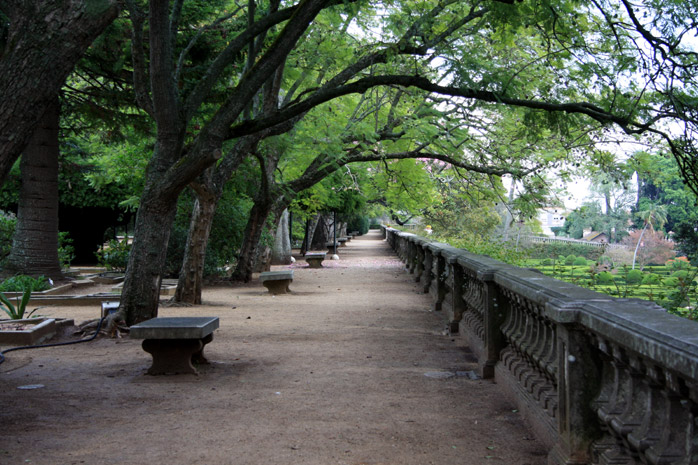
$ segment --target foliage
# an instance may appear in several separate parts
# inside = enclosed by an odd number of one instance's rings
[[[642,271],[636,269],[632,269],[627,272],[627,273],[625,277],[626,282],[630,284],[636,284],[642,282],[643,278],[643,274]]]
[[[0,308],[13,320],[17,320],[32,316],[39,308],[36,308],[27,314],[26,311],[28,303],[31,297],[32,288],[26,288],[21,298],[17,297],[17,306],[13,305],[7,297],[0,291]]]
[[[603,232],[613,241],[617,241],[627,234],[626,229],[628,218],[628,214],[623,210],[617,210],[609,214],[602,213],[601,207],[598,202],[586,202],[580,207],[576,209],[567,216],[564,224],[560,232],[567,235],[571,238],[578,239],[582,238],[584,229],[591,229],[592,231]]]
[[[11,252],[12,244],[12,238],[16,225],[16,218],[14,214],[7,212],[0,211],[0,266],[2,265]]]
[[[21,292],[28,289],[31,292],[38,292],[50,289],[51,288],[51,284],[47,278],[43,276],[36,277],[25,275],[17,275],[5,279],[0,285],[0,292]]]
[[[352,215],[347,221],[347,232],[357,231],[361,234],[365,234],[369,231],[370,220],[367,216],[359,215]]]
[[[641,234],[642,236],[642,242],[637,252],[637,262],[641,267],[647,265],[660,265],[666,263],[666,261],[675,257],[675,253],[673,249],[674,243],[664,238],[662,233],[651,230],[645,230],[644,234],[639,230],[634,230],[624,239],[622,243],[627,246],[629,250],[634,250],[638,244]]]
[[[109,270],[122,272],[126,270],[131,249],[131,245],[129,242],[128,237],[124,237],[124,239],[120,241],[116,239],[111,240],[103,247],[95,253],[99,264]]]
[[[70,237],[68,232],[58,232],[58,256],[60,265],[62,269],[68,269],[72,261],[75,257],[75,250],[72,239]]]
[[[226,266],[233,266],[236,262],[251,203],[250,199],[244,194],[246,187],[240,178],[237,183],[233,182],[227,185],[215,211],[208,242],[204,267],[204,276],[213,276],[220,275]],[[175,277],[179,274],[182,264],[194,197],[188,193],[180,197],[177,214],[171,235],[167,253],[165,276]]]
[[[442,242],[447,243],[455,247],[463,249],[475,254],[485,255],[503,262],[515,265],[522,265],[528,256],[526,250],[518,250],[511,244],[503,243],[500,241],[491,239],[486,236],[480,236],[463,231],[458,237],[448,237],[434,234],[433,239]]]
[[[584,245],[586,244],[559,242],[551,242],[549,243],[533,243],[528,247],[529,255],[533,258],[547,258],[556,259],[561,255],[565,256],[572,255],[579,256],[596,261],[605,252],[603,247]]]

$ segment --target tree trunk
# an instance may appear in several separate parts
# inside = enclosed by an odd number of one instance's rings
[[[52,105],[48,107],[26,148],[21,160],[21,182],[16,229],[13,238],[12,248],[6,267],[7,272],[37,276],[42,275],[59,279],[62,275],[58,254],[58,146],[60,105],[56,96]]]
[[[129,258],[121,299],[120,306],[123,311],[123,318],[128,326],[156,317],[159,303],[160,288],[170,233],[176,213],[176,200],[168,202],[155,199],[142,199],[137,215],[134,232],[134,240]]]
[[[274,265],[287,265],[292,263],[292,255],[291,244],[289,234],[289,213],[286,208],[282,213],[276,231],[274,243],[274,247],[272,251],[271,264]]]
[[[209,191],[197,190],[190,223],[183,262],[174,299],[177,302],[183,302],[193,304],[201,304],[201,296],[207,245],[210,233],[218,197]]]
[[[312,246],[315,233],[318,223],[321,217],[319,214],[315,214],[313,218],[310,219],[308,223],[306,232],[306,236],[304,240],[304,250],[301,252],[304,254],[310,250],[313,250]]]
[[[326,243],[332,242],[333,234],[332,226],[333,227],[332,217],[330,216],[321,215],[318,220],[311,244],[311,250],[327,250]]]
[[[68,0],[59,2],[42,0],[38,1],[16,2],[11,6],[2,1],[3,11],[9,16],[9,29],[5,49],[0,51],[0,128],[0,185],[3,183],[13,164],[25,148],[39,120],[56,98],[67,77],[92,42],[117,16],[120,3],[116,0]]]
[[[272,203],[269,201],[256,200],[251,210],[244,234],[241,248],[237,265],[232,276],[232,280],[239,280],[245,282],[250,282],[258,254],[260,239],[267,219],[272,209]]]

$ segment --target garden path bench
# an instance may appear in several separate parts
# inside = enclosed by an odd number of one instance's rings
[[[337,239],[337,243],[338,242],[340,247],[345,247],[348,241],[347,237],[341,237]]]
[[[290,284],[293,280],[293,270],[286,271],[274,271],[262,272],[260,275],[260,280],[265,288],[266,287],[270,293],[274,295],[283,294],[290,292]]]
[[[142,346],[144,350],[152,355],[153,362],[147,373],[151,375],[184,373],[199,374],[193,364],[204,364],[208,363],[203,354],[204,346],[213,340],[213,331],[219,327],[219,317],[160,317],[144,321],[130,327],[130,338],[144,339]]]
[[[326,256],[326,252],[312,252],[310,253],[306,253],[304,257],[308,264],[310,268],[322,268],[322,262]]]

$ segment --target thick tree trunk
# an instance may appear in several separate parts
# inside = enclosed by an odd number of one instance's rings
[[[156,317],[159,303],[160,287],[170,233],[176,212],[176,200],[168,202],[148,199],[143,199],[137,214],[134,232],[134,240],[129,258],[121,299],[120,306],[124,311],[123,316],[128,326]]]
[[[9,16],[9,30],[5,49],[0,51],[0,128],[0,185],[3,183],[14,162],[24,149],[30,138],[38,121],[55,99],[70,72],[92,42],[117,16],[120,3],[116,0],[67,0],[59,2],[46,0],[15,2],[11,5],[2,2],[3,11]]]
[[[59,149],[58,145],[60,105],[56,96],[52,105],[47,108],[26,148],[20,164],[22,176],[16,228],[13,238],[12,248],[5,271],[13,274],[42,275],[54,278],[62,277],[58,254],[58,161]]]
[[[196,191],[197,198],[194,204],[185,250],[185,254],[174,299],[177,302],[183,302],[193,304],[201,304],[201,298],[207,245],[210,233],[218,197],[207,191]]]
[[[304,250],[301,250],[303,254],[311,250],[313,250],[312,246],[315,233],[318,223],[322,215],[315,214],[309,221],[306,232],[306,236],[304,240]]]
[[[251,210],[244,234],[241,248],[237,265],[232,275],[232,279],[246,282],[250,281],[254,271],[259,251],[260,239],[265,226],[266,221],[272,209],[272,202],[268,201],[256,201]]]
[[[333,226],[332,217],[327,215],[321,215],[317,223],[317,225],[311,244],[311,250],[326,250],[326,243],[331,242],[333,237],[333,232],[332,228]]]
[[[282,213],[277,227],[274,242],[274,247],[272,251],[271,262],[272,265],[287,265],[292,263],[292,255],[291,244],[289,234],[289,213],[286,208]]]

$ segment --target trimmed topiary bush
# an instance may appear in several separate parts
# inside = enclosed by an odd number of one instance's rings
[[[587,260],[583,257],[576,257],[572,264],[575,266],[587,266]]]
[[[640,283],[643,279],[643,275],[642,271],[635,269],[631,269],[633,270],[629,270],[626,276],[626,283],[631,284],[635,284]]]
[[[648,273],[643,277],[642,282],[643,285],[657,285],[661,283],[661,279],[659,275],[654,273]]]
[[[553,260],[548,258],[545,259],[541,261],[543,262],[541,262],[543,266],[552,266],[553,264]]]
[[[572,266],[574,263],[577,257],[574,255],[568,255],[564,260],[564,264],[568,266]]]
[[[613,282],[614,278],[613,274],[608,271],[603,271],[597,275],[597,279],[598,283],[603,284],[609,284]]]

